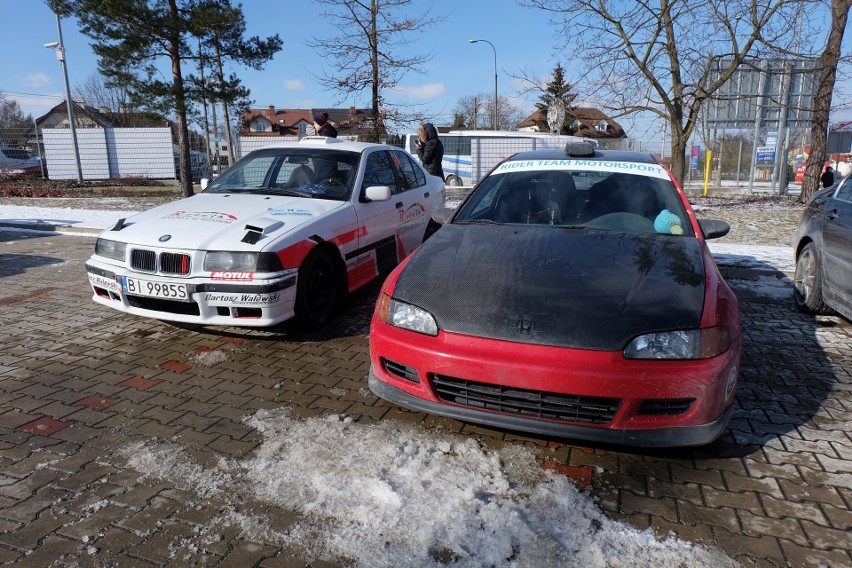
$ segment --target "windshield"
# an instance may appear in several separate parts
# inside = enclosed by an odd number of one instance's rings
[[[673,183],[669,179],[591,168],[587,171],[554,169],[510,171],[506,173],[492,173],[475,191],[459,210],[453,222],[537,225],[643,233],[655,233],[694,236],[683,204]]]
[[[205,193],[245,193],[279,195],[289,195],[334,200],[346,200],[350,198],[361,154],[348,151],[290,147],[262,149],[251,153],[227,170],[204,190]]]

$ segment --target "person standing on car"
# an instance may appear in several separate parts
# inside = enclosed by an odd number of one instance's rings
[[[338,132],[334,126],[328,120],[329,116],[330,115],[326,112],[315,115],[314,120],[314,125],[317,135],[322,136],[335,138],[338,136]]]
[[[826,166],[825,170],[821,177],[821,180],[823,188],[828,187],[834,184],[834,173],[831,166]]]
[[[439,177],[443,180],[445,179],[442,167],[442,161],[444,153],[443,145],[433,124],[427,122],[420,125],[418,129],[418,134],[419,138],[415,141],[418,156],[421,162],[430,174]]]

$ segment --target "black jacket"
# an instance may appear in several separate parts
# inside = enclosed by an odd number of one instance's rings
[[[332,126],[330,122],[326,122],[326,124],[316,133],[321,136],[336,138],[338,136],[338,132],[334,126]]]
[[[430,123],[424,123],[422,126],[427,138],[426,142],[422,145],[417,147],[417,153],[420,160],[429,173],[444,179],[444,173],[442,169],[442,161],[444,153],[443,145],[438,136],[436,128]]]
[[[825,188],[830,186],[834,184],[834,171],[825,171],[821,177],[822,186]]]

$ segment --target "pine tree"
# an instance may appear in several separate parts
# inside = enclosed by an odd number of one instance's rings
[[[535,104],[536,108],[546,113],[552,101],[557,99],[562,101],[566,110],[566,117],[561,130],[559,134],[573,134],[574,130],[570,127],[574,120],[573,107],[573,103],[577,95],[573,91],[573,86],[565,80],[563,68],[558,62],[553,72],[553,77],[540,97],[540,101]],[[546,131],[550,131],[545,120],[542,125],[538,125]]]

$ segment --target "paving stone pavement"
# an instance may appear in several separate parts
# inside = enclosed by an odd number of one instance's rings
[[[143,477],[118,450],[135,441],[161,440],[180,445],[201,463],[250,456],[263,437],[241,419],[259,410],[287,407],[297,419],[341,413],[365,423],[394,419],[474,436],[488,446],[522,445],[548,449],[541,466],[571,476],[596,498],[608,516],[664,536],[671,533],[689,541],[717,546],[747,567],[852,566],[852,323],[837,317],[811,317],[795,312],[790,302],[765,297],[744,285],[749,273],[735,270],[728,275],[740,298],[745,340],[735,413],[728,431],[714,444],[699,449],[648,450],[576,444],[513,434],[402,410],[373,397],[366,388],[369,319],[378,288],[373,286],[348,302],[332,326],[307,336],[286,325],[269,331],[180,326],[121,314],[93,304],[82,264],[93,248],[92,238],[0,231],[0,307],[4,319],[0,336],[0,563],[24,567],[70,566],[237,566],[284,567],[309,565],[300,552],[272,537],[247,540],[225,524],[214,539],[203,532],[232,505],[217,496],[199,503],[197,492]],[[294,521],[293,514],[248,501],[238,504],[241,513],[262,515],[279,535]],[[198,354],[226,353],[201,366]]]

